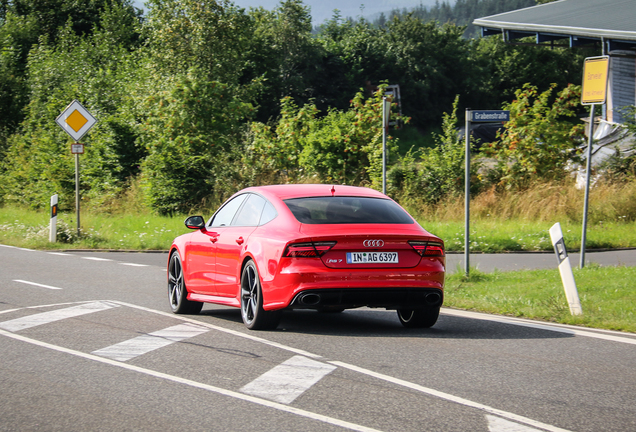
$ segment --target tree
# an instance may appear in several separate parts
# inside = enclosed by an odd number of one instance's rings
[[[381,123],[382,99],[386,85],[384,85],[371,97],[365,99],[362,92],[357,93],[347,111],[332,109],[322,116],[314,104],[307,104],[300,108],[289,98],[283,99],[281,117],[273,128],[261,123],[252,123],[252,140],[247,153],[245,166],[257,166],[257,172],[264,174],[264,180],[277,182],[294,181],[315,178],[320,181],[333,182],[341,184],[367,184],[377,189],[382,187],[382,128]],[[389,136],[388,144],[389,154],[396,154],[396,140]],[[393,118],[408,121],[394,114]]]
[[[60,193],[60,208],[72,207],[74,191],[73,160],[69,150],[70,138],[55,124],[55,119],[69,102],[79,99],[99,121],[86,138],[86,152],[82,159],[82,188],[84,197],[103,201],[116,196],[129,178],[137,173],[144,152],[137,145],[131,112],[128,108],[130,88],[137,81],[134,75],[139,70],[134,57],[129,50],[131,40],[139,31],[137,17],[125,6],[114,4],[102,11],[100,23],[91,35],[83,37],[76,34],[70,21],[59,34],[57,45],[51,45],[46,37],[31,50],[28,60],[28,77],[25,82],[30,91],[30,99],[25,113],[25,118],[17,132],[9,136],[6,155],[0,168],[2,194],[9,199],[36,207],[45,206],[53,193]]]
[[[281,108],[279,102],[286,97],[291,97],[297,104],[304,104],[314,97],[321,97],[322,89],[320,84],[323,74],[328,72],[323,65],[324,52],[311,33],[312,29],[309,8],[299,0],[286,0],[280,2],[279,6],[270,12],[260,8],[251,10],[249,16],[252,22],[253,32],[247,58],[249,66],[245,77],[263,78],[263,88],[257,100],[259,107],[258,120],[265,121],[275,118],[279,115]]]
[[[522,89],[516,91],[516,99],[512,102],[504,105],[504,109],[510,110],[510,121],[506,123],[499,141],[489,144],[489,153],[498,159],[498,168],[503,174],[499,182],[504,186],[522,188],[528,186],[531,181],[561,179],[567,174],[566,168],[568,160],[572,159],[577,147],[583,138],[583,125],[570,123],[567,118],[576,118],[580,100],[581,86],[569,85],[553,98],[552,94],[557,84],[553,84],[547,91],[539,93],[536,86],[525,84]]]
[[[116,39],[112,37],[111,42],[116,48],[120,44],[130,47],[138,41],[138,28],[134,29],[133,24],[139,24],[140,11],[134,8],[129,0],[14,0],[2,2],[0,12],[0,156],[6,147],[6,140],[17,128],[24,118],[29,93],[27,71],[28,54],[41,40],[44,44],[54,47],[59,41],[61,32],[66,35],[69,31],[77,36],[90,36],[95,29],[117,28],[128,33]],[[119,10],[116,15],[117,22],[101,23],[103,17],[116,16],[109,12],[115,9]]]

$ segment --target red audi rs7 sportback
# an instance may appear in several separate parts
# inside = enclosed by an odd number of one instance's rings
[[[250,329],[271,329],[277,327],[283,309],[313,309],[325,312],[339,312],[349,308],[370,307],[396,310],[400,321],[405,327],[430,327],[436,323],[442,303],[445,272],[445,257],[443,241],[425,230],[397,203],[380,192],[366,188],[335,185],[276,185],[248,188],[238,192],[225,202],[207,222],[200,216],[187,217],[185,225],[195,231],[176,237],[170,249],[168,264],[168,294],[173,313],[198,313],[205,302],[240,308],[244,323]]]

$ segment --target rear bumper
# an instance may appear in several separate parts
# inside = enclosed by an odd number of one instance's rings
[[[317,309],[325,307],[350,308],[365,306],[394,309],[401,308],[411,308],[438,305],[442,304],[445,273],[444,257],[423,259],[416,267],[400,269],[373,268],[359,269],[328,269],[317,259],[287,261],[271,280],[262,280],[264,309],[269,310],[288,308],[302,308]]]
[[[297,294],[289,305],[289,309],[327,309],[367,307],[377,307],[391,309],[416,309],[426,307],[437,307],[443,304],[443,290],[433,288],[375,288],[373,289],[319,289],[307,290]]]

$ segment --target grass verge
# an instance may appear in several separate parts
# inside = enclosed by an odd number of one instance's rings
[[[468,278],[459,272],[447,276],[445,292],[445,306],[457,308],[567,324],[630,332],[636,332],[636,285],[629,282],[636,279],[636,267],[603,267],[596,264],[591,264],[582,269],[573,269],[583,311],[582,316],[571,316],[558,270],[526,270],[522,271],[483,273],[473,268]]]
[[[58,218],[58,243],[48,243],[49,229],[49,212],[6,206],[0,208],[0,243],[21,247],[41,249],[81,249],[166,250],[176,236],[190,231],[183,226],[184,216],[169,217],[146,214],[131,214],[111,215],[99,213],[83,212],[81,216],[81,236],[76,235],[76,221],[74,213],[59,213]],[[510,251],[551,251],[552,247],[548,231],[554,222],[482,218],[471,222],[471,251],[491,253]],[[591,223],[588,226],[586,249],[606,249],[636,247],[636,221]],[[420,219],[421,226],[444,240],[448,251],[462,251],[464,247],[464,222],[452,221],[429,221]],[[580,249],[581,233],[581,224],[573,222],[562,222],[566,245],[570,251]]]
[[[39,249],[105,249],[128,250],[167,250],[175,237],[189,231],[183,224],[185,217],[167,217],[152,215],[137,215],[127,214],[114,216],[105,214],[81,213],[80,220],[82,228],[78,237],[75,214],[58,213],[58,242],[49,243],[49,213],[10,207],[0,208],[0,243],[20,247]]]

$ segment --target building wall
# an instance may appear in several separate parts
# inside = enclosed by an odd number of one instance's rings
[[[607,120],[616,123],[624,123],[628,118],[622,110],[624,107],[636,105],[636,52],[632,51],[611,51],[610,57],[607,110]]]

